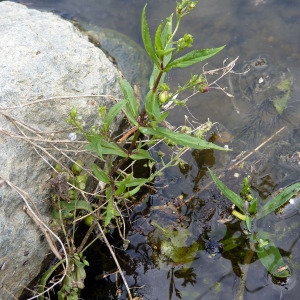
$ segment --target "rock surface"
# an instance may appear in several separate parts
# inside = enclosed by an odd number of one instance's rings
[[[70,23],[52,14],[30,9],[20,4],[5,1],[0,3],[0,160],[1,164],[0,175],[0,299],[14,299],[19,296],[23,289],[40,271],[41,263],[50,252],[48,244],[42,237],[42,233],[35,224],[23,211],[24,201],[13,188],[5,182],[8,181],[26,192],[25,196],[34,210],[40,212],[44,221],[48,221],[50,210],[49,190],[44,186],[51,174],[51,168],[45,161],[54,164],[53,159],[40,149],[47,147],[47,151],[57,159],[65,162],[69,160],[44,141],[61,139],[66,140],[72,129],[65,121],[71,108],[76,106],[87,127],[97,124],[97,106],[102,105],[111,106],[121,96],[117,81],[120,74],[100,49],[96,47]],[[68,152],[73,146],[65,144],[65,154],[75,157],[74,152]],[[18,136],[24,135],[36,144],[36,151],[31,144]],[[115,97],[87,97],[83,95],[112,95]],[[115,122],[115,130],[120,126],[121,116]],[[26,124],[27,129],[21,124]]]

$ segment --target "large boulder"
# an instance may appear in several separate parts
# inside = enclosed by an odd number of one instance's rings
[[[46,183],[52,174],[50,166],[57,159],[67,165],[69,158],[75,159],[83,151],[71,151],[79,147],[76,143],[53,143],[57,140],[68,140],[69,135],[73,130],[65,121],[72,107],[77,107],[87,127],[99,124],[97,107],[101,105],[112,106],[121,96],[117,80],[120,74],[101,50],[88,41],[87,37],[81,33],[70,23],[51,13],[41,12],[16,3],[5,1],[0,3],[0,156],[0,299],[14,299],[20,295],[23,289],[40,271],[41,263],[51,251],[39,228],[23,210],[26,200],[37,215],[47,224],[50,217],[50,206],[49,191]],[[115,123],[115,130],[119,127],[123,116],[119,116]],[[64,151],[57,151],[56,147]],[[21,189],[18,194],[16,188]]]

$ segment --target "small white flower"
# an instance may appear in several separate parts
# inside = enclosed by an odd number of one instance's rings
[[[71,141],[75,141],[77,137],[76,134],[77,133],[71,133],[69,134],[69,138]]]

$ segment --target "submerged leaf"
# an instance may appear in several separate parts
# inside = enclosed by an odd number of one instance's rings
[[[268,271],[269,273],[275,277],[284,278],[288,277],[290,275],[287,267],[278,249],[273,242],[260,239],[258,241],[258,245],[256,249],[257,255],[259,259],[263,265]]]
[[[243,212],[245,213],[244,208],[244,200],[241,199],[241,197],[227,187],[224,183],[220,181],[214,173],[208,168],[208,170],[212,178],[216,185],[223,194],[235,205]]]
[[[300,191],[300,182],[298,182],[286,188],[278,194],[274,198],[270,200],[258,211],[257,215],[257,219],[260,219],[264,217],[270,213],[274,211],[291,199],[294,195]]]
[[[290,99],[291,91],[292,80],[290,79],[284,79],[284,80],[280,82],[277,86],[282,95],[281,95],[277,97],[273,100],[273,104],[278,113],[281,115],[285,109],[287,105],[288,100]]]

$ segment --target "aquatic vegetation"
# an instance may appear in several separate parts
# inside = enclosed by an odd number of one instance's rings
[[[284,261],[276,245],[270,239],[270,235],[262,229],[257,226],[256,221],[262,219],[271,213],[277,210],[289,201],[294,197],[299,194],[300,188],[300,183],[296,183],[285,188],[261,207],[260,208],[258,199],[254,197],[249,184],[249,177],[245,177],[243,187],[240,196],[235,193],[227,187],[216,177],[210,169],[209,171],[213,180],[222,193],[234,204],[235,208],[233,208],[232,214],[246,224],[247,232],[250,245],[250,251],[255,252],[263,265],[273,277],[286,278],[290,275],[289,266]]]
[[[172,226],[164,228],[155,222],[153,220],[151,224],[158,228],[162,233],[162,237],[157,239],[159,241],[155,241],[154,240],[155,244],[160,244],[159,248],[161,254],[166,258],[170,259],[172,263],[181,264],[186,266],[190,264],[194,260],[196,255],[199,250],[199,245],[197,242],[193,242],[191,245],[187,244],[188,237],[192,237],[192,233],[186,228],[173,228]]]

